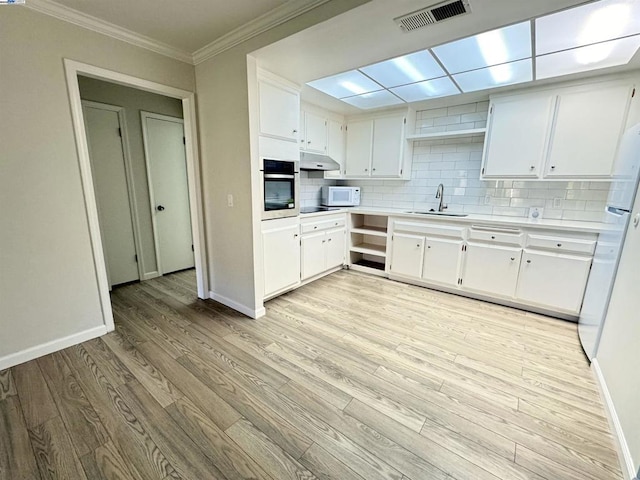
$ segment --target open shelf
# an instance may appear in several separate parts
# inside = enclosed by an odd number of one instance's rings
[[[351,233],[358,233],[366,235],[378,236],[385,237],[387,236],[387,227],[366,225],[364,226],[351,228]]]
[[[478,128],[476,129],[472,129],[452,131],[438,132],[419,134],[415,134],[407,135],[406,139],[410,141],[424,140],[435,139],[458,138],[462,138],[477,135],[484,135],[486,132],[486,128]]]
[[[359,243],[361,244],[352,245],[350,249],[351,251],[356,252],[384,257],[386,256],[386,245],[382,245],[369,243]]]

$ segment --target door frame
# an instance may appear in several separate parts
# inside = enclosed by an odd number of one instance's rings
[[[151,118],[178,123],[183,125],[183,132],[185,128],[184,119],[140,110],[140,112],[143,141],[143,146],[145,158],[145,164],[147,172],[147,178],[150,204],[151,210],[152,226],[156,259],[157,272],[160,277],[164,272],[160,255],[160,251],[158,233],[155,210],[155,198],[152,180],[148,140],[148,135],[146,121],[147,118]],[[188,177],[186,182],[190,183]]]
[[[144,273],[146,271],[144,267],[144,256],[142,253],[139,218],[135,193],[135,186],[132,167],[125,111],[124,107],[98,102],[85,100],[81,100],[83,108],[86,106],[98,109],[115,112],[117,113],[121,130],[121,143],[123,151],[125,175],[127,186],[128,203],[131,215],[135,249],[138,260],[137,267],[140,281],[146,279]],[[105,267],[107,271],[107,278],[109,279],[108,265],[105,261]],[[87,144],[89,147],[89,141],[87,136]],[[104,235],[101,228],[101,235]],[[106,251],[104,254],[106,259]]]
[[[208,298],[208,276],[206,260],[207,256],[205,239],[203,201],[201,177],[198,149],[195,96],[194,92],[180,89],[65,58],[63,60],[80,171],[85,206],[86,210],[94,265],[96,272],[98,291],[104,323],[108,332],[115,329],[106,273],[106,267],[103,250],[90,160],[79,86],[78,75],[106,81],[182,100],[183,110],[189,196],[198,297],[204,299]]]

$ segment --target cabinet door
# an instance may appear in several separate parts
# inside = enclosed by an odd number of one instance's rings
[[[546,151],[555,96],[547,94],[505,98],[494,100],[491,106],[483,155],[483,177],[536,177],[540,176]]]
[[[392,238],[392,249],[390,267],[392,273],[415,278],[420,278],[422,272],[425,238],[421,236],[395,233]]]
[[[304,235],[301,241],[301,257],[302,263],[301,270],[301,274],[303,280],[314,276],[326,270],[326,252],[325,248],[326,240],[324,231],[319,233]]]
[[[465,255],[462,279],[463,288],[476,291],[504,297],[513,297],[515,293],[522,250],[520,248],[492,245],[468,243]]]
[[[553,310],[559,310],[579,314],[591,265],[591,257],[579,257],[553,253],[525,251],[523,255],[516,296],[521,301],[547,307]]]
[[[308,151],[322,154],[326,154],[327,146],[327,122],[325,118],[309,112],[305,112],[305,149]]]
[[[276,292],[296,285],[300,279],[300,256],[299,225],[294,225],[289,227],[263,232],[264,277],[264,295],[268,296]]]
[[[374,125],[371,169],[371,175],[374,177],[400,177],[403,163],[403,146],[406,141],[404,137],[405,116],[396,116],[375,119]]]
[[[327,155],[340,164],[341,168],[340,170],[326,171],[324,176],[327,178],[340,178],[344,170],[345,160],[345,141],[344,128],[342,123],[337,121],[329,120],[328,125]]]
[[[343,228],[338,230],[334,230],[326,233],[326,268],[327,270],[344,264],[346,251],[346,230]]]
[[[422,278],[427,281],[453,286],[457,285],[459,274],[459,261],[462,251],[463,241],[454,239],[441,239],[428,237],[426,240],[426,246],[424,256],[424,264],[422,272]]]
[[[370,175],[370,169],[372,149],[373,120],[367,120],[365,121],[359,121],[348,124],[347,129],[346,162],[345,174],[348,176],[355,176],[362,177]]]
[[[626,122],[628,107],[631,97],[631,86],[625,84],[607,85],[597,84],[586,90],[559,94],[554,124],[545,173],[547,177],[568,178],[577,177],[581,178],[590,177],[604,178],[610,177],[620,137]]]
[[[278,86],[268,81],[261,80],[259,83],[259,104],[260,134],[267,135],[290,141],[298,142],[298,133],[300,118],[299,93],[285,87]]]

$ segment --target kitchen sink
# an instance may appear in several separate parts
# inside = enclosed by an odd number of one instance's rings
[[[456,217],[465,217],[469,214],[457,213],[440,212],[434,211],[407,211],[406,213],[414,214],[427,215],[445,216]]]

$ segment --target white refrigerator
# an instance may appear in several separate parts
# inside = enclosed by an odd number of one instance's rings
[[[595,356],[603,327],[620,258],[621,252],[640,178],[640,123],[626,130],[621,141],[614,167],[613,178],[605,211],[604,228],[600,233],[579,319],[579,337],[586,355],[591,361]]]

